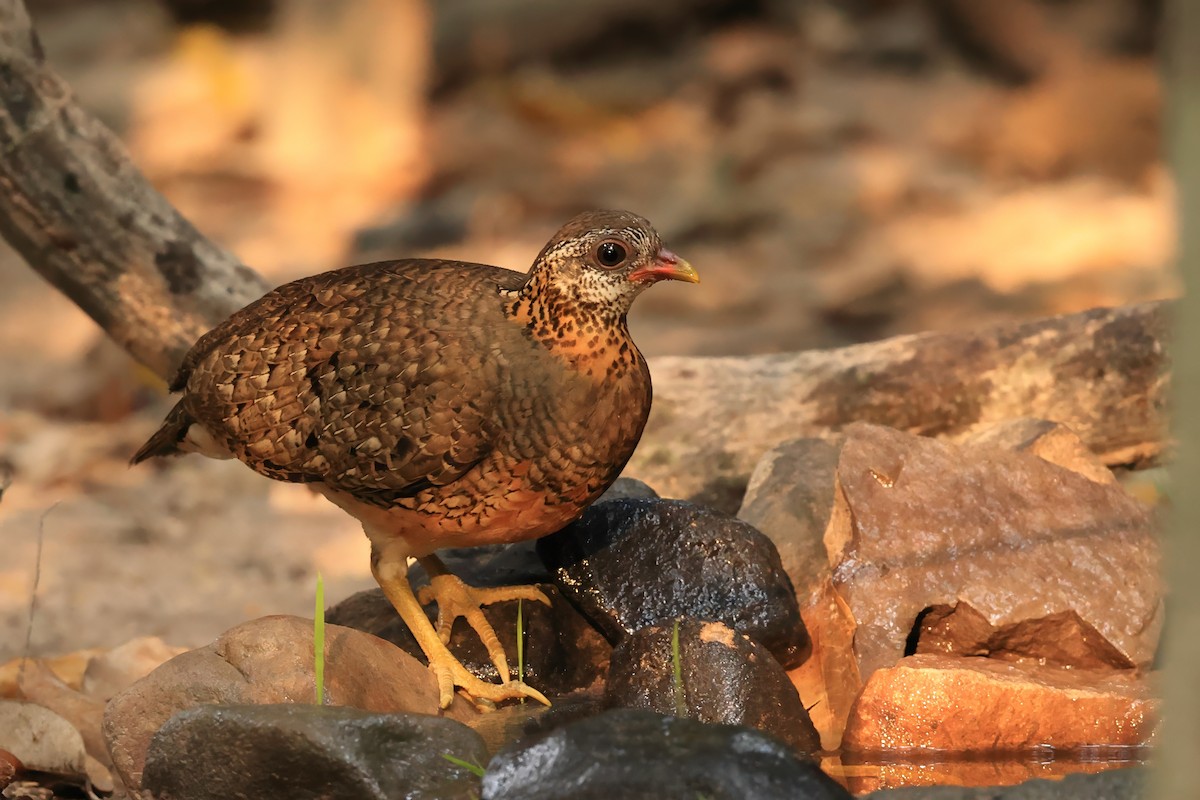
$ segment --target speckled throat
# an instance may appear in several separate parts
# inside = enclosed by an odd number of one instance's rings
[[[585,299],[565,291],[560,281],[553,280],[548,270],[535,268],[524,285],[517,289],[502,292],[507,299],[504,305],[505,314],[525,328],[529,335],[582,374],[601,380],[620,378],[641,361],[641,356],[630,336],[627,325],[626,314],[635,291],[630,291],[628,300],[622,297],[617,302]]]

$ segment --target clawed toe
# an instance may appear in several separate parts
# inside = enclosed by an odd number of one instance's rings
[[[547,706],[551,705],[550,701],[539,691],[518,680],[513,680],[500,684],[493,684],[482,681],[470,686],[460,686],[460,690],[481,710],[493,710],[497,704],[507,700],[530,698]]]
[[[455,687],[481,711],[495,710],[496,706],[504,701],[529,698],[547,706],[551,705],[550,701],[539,691],[518,680],[509,680],[498,684],[485,681],[470,673],[452,658],[431,662],[430,667],[436,677],[439,688],[439,702],[441,707],[448,708],[452,700]]]

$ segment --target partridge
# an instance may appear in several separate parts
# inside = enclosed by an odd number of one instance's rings
[[[626,316],[634,299],[648,286],[663,279],[699,282],[693,267],[664,247],[646,219],[624,211],[594,211],[572,218],[544,247],[527,274],[481,264],[411,259],[355,266],[307,277],[279,287],[231,316],[193,345],[169,387],[183,394],[158,430],[132,458],[135,464],[151,457],[190,452],[242,461],[257,472],[279,480],[306,483],[360,521],[370,541],[372,574],[425,652],[445,708],[457,687],[479,706],[525,696],[546,702],[540,692],[511,677],[502,645],[479,608],[488,603],[519,598],[549,602],[535,587],[470,588],[450,573],[434,554],[435,549],[517,541],[547,535],[573,520],[615,480],[638,444],[652,401],[648,367],[627,330]],[[468,672],[446,647],[452,625],[460,615],[478,632],[501,676],[501,684],[487,683]],[[410,557],[422,564],[432,579],[419,600],[439,604],[435,630],[407,580]]]

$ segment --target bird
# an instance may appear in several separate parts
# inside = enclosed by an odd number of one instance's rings
[[[536,586],[472,588],[450,572],[434,552],[438,549],[515,542],[552,534],[574,520],[614,482],[635,450],[649,415],[653,389],[647,363],[630,336],[626,316],[639,293],[663,279],[699,283],[695,268],[668,249],[648,220],[629,211],[595,210],[572,217],[544,246],[527,272],[449,260],[403,259],[342,268],[285,283],[240,310],[200,338],[187,353],[168,387],[182,396],[132,459],[133,465],[154,457],[193,453],[240,461],[269,478],[307,484],[358,520],[370,542],[372,575],[423,650],[437,684],[440,707],[448,708],[457,690],[480,709],[525,697],[549,704],[542,692],[512,678],[503,648],[480,607],[514,598],[550,603]],[[497,668],[500,683],[485,681],[468,671],[447,649],[453,623],[461,616],[476,631]],[[410,558],[424,566],[431,583],[415,595],[408,579]],[[438,608],[436,629],[421,607],[432,600]]]

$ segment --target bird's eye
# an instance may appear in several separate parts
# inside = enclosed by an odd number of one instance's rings
[[[619,266],[625,262],[627,258],[627,250],[624,245],[617,241],[607,240],[598,245],[595,255],[597,263],[606,268],[614,268]]]

